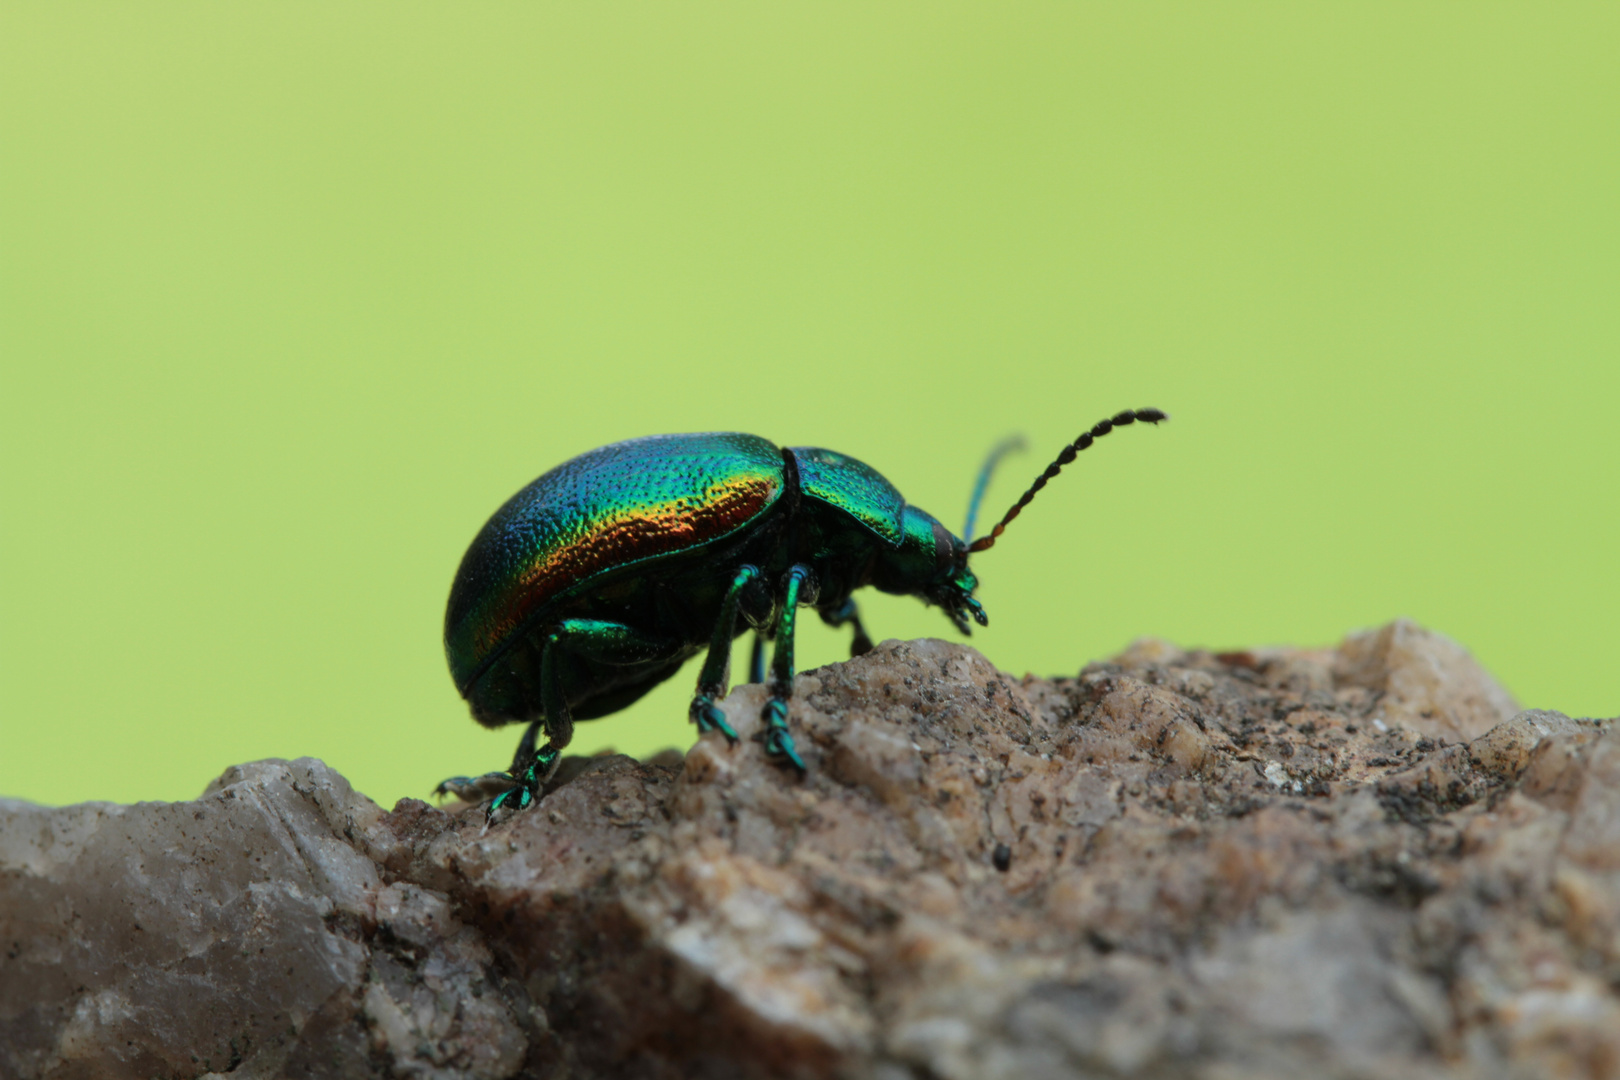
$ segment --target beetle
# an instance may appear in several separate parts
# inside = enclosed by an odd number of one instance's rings
[[[700,732],[719,731],[734,744],[738,738],[717,703],[725,696],[732,640],[753,628],[752,681],[765,682],[765,641],[773,642],[763,733],[766,754],[802,773],[806,769],[788,727],[797,611],[808,605],[830,626],[852,628],[852,657],[873,648],[851,594],[865,585],[939,606],[964,635],[988,623],[968,556],[990,549],[1008,525],[1074,456],[1117,427],[1168,419],[1161,410],[1140,408],[1099,421],[1065,448],[984,538],[973,540],[973,525],[993,467],[1014,444],[998,445],[979,472],[962,538],[904,498],[883,475],[855,458],[819,447],[780,448],[763,438],[738,432],[641,437],[592,450],[551,469],[514,495],[484,525],[461,560],[446,607],[444,644],[452,678],[476,720],[487,727],[527,724],[509,770],[446,780],[436,790],[472,801],[491,796],[490,821],[530,806],[554,771],[578,721],[604,717],[633,703],[707,649],[688,714]]]

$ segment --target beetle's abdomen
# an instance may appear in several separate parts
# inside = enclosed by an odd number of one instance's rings
[[[776,502],[786,485],[782,451],[763,438],[737,432],[646,437],[610,445],[580,455],[542,475],[507,501],[484,526],[464,556],[453,585],[446,614],[445,647],[454,681],[464,696],[480,673],[548,602],[603,575],[651,560],[687,552],[724,538],[751,523]]]

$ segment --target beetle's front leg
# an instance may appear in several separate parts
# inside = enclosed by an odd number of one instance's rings
[[[721,611],[714,628],[705,661],[700,673],[696,693],[689,706],[689,716],[702,734],[717,729],[734,745],[738,737],[716,703],[726,694],[732,644],[736,634],[736,621],[745,592],[751,587],[756,587],[762,576],[758,567],[745,563],[737,571],[723,601]]]
[[[770,757],[786,761],[802,773],[807,769],[797,751],[787,725],[788,705],[795,673],[794,650],[796,611],[800,602],[813,602],[815,586],[813,574],[808,566],[796,564],[787,571],[782,604],[777,621],[768,699],[761,713],[766,725],[764,736],[765,750]]]
[[[873,644],[860,619],[857,605],[853,598],[849,598],[836,609],[820,609],[820,615],[825,624],[835,629],[847,624],[853,624],[854,633],[851,644],[850,654],[852,658],[864,655],[872,650]]]

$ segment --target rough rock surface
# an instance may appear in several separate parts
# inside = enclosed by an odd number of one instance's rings
[[[682,757],[570,759],[539,807],[491,830],[476,810],[406,800],[386,814],[314,759],[231,768],[194,803],[45,807],[0,802],[0,1077],[777,1077],[965,1078],[1150,1077],[1620,1077],[1620,739],[1604,723],[1522,711],[1453,643],[1405,622],[1318,651],[1186,652],[1149,640],[1072,678],[1015,680],[969,649],[937,641],[887,642],[867,657],[801,675],[793,716],[811,772],[803,781],[766,764],[756,744],[705,737]],[[756,731],[762,688],[740,686],[724,706],[740,733]]]

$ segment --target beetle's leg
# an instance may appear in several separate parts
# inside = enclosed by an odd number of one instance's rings
[[[739,610],[745,590],[760,580],[761,572],[755,565],[744,564],[737,571],[727,591],[698,680],[697,691],[689,706],[689,717],[697,726],[700,734],[717,729],[733,744],[738,737],[715,702],[725,696],[729,672],[729,663]]]
[[[477,803],[506,792],[518,786],[520,781],[514,772],[495,771],[477,777],[459,776],[448,778],[435,787],[433,795],[440,797],[452,795],[466,803]]]
[[[534,753],[538,734],[542,724],[542,720],[535,720],[528,725],[515,752],[512,764],[508,772],[515,776],[519,774],[526,768]]]
[[[541,720],[529,723],[520,741],[509,770],[504,772],[490,772],[476,778],[461,776],[446,779],[435,788],[433,794],[441,797],[450,793],[465,802],[474,803],[502,794],[523,782],[519,779],[533,755]]]
[[[764,743],[768,756],[786,761],[802,773],[807,769],[797,751],[787,725],[788,707],[795,672],[794,649],[796,612],[803,593],[814,591],[814,580],[810,567],[796,563],[787,573],[782,605],[777,622],[768,700],[761,713],[766,725]]]
[[[850,598],[834,610],[821,609],[820,614],[823,621],[830,627],[837,628],[847,624],[853,624],[854,634],[851,644],[850,654],[852,658],[864,655],[872,650],[873,644],[861,621],[856,603]]]
[[[668,656],[679,651],[679,645],[664,638],[650,637],[624,624],[588,619],[565,619],[547,636],[541,658],[540,687],[544,720],[530,726],[521,743],[511,772],[518,785],[498,795],[486,810],[490,822],[530,806],[538,797],[546,781],[555,773],[563,751],[572,739],[573,719],[562,689],[562,666],[570,654],[609,664],[635,664]],[[545,741],[538,749],[534,748],[540,722],[544,726]]]
[[[538,750],[531,752],[525,764],[514,763],[513,773],[519,785],[496,796],[486,810],[486,818],[491,823],[528,807],[537,800],[545,782],[556,770],[562,751],[572,739],[573,720],[561,688],[558,668],[560,631],[555,631],[547,637],[542,653],[540,682],[546,741]],[[529,731],[522,742],[529,742]],[[530,732],[537,730],[531,725]]]
[[[756,631],[753,638],[750,663],[750,683],[763,683],[765,679],[766,664],[765,659],[765,637],[762,631]]]

